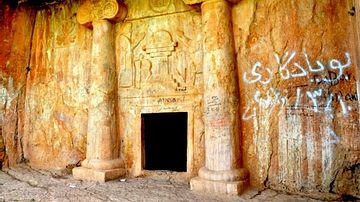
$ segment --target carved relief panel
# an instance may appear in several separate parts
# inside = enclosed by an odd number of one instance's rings
[[[167,16],[150,17],[145,19],[132,19],[128,18],[119,28],[116,41],[117,69],[119,75],[118,80],[119,89],[127,89],[125,90],[120,90],[121,97],[155,96],[177,94],[180,92],[194,94],[201,93],[202,77],[202,57],[201,18],[200,14],[193,11],[189,11]]]
[[[181,12],[189,10],[191,10],[192,9],[185,4],[184,4],[182,0],[126,0],[125,2],[128,6],[128,18],[134,19],[137,18],[147,17],[151,16],[155,16],[166,14]],[[140,7],[141,11],[138,11]]]
[[[118,98],[120,105],[120,120],[121,130],[123,158],[127,162],[126,166],[132,175],[142,175],[143,171],[141,118],[143,113],[157,113],[184,112],[188,113],[187,152],[187,171],[183,174],[187,176],[196,175],[200,165],[203,165],[203,158],[204,150],[203,139],[204,127],[200,117],[202,117],[202,110],[201,106],[203,86],[202,65],[202,33],[200,13],[187,6],[180,0],[150,0],[144,1],[137,0],[125,2],[128,6],[128,15],[124,23],[117,25],[116,46],[116,64],[118,84]]]
[[[56,15],[52,16],[52,20],[56,21],[57,20],[62,23],[55,23],[53,24],[54,28],[53,30],[57,30],[51,33],[51,35],[55,37],[54,43],[55,41],[54,47],[57,48],[65,48],[69,47],[74,46],[78,43],[77,38],[78,31],[77,27],[76,14],[75,16],[76,9],[74,8],[68,7],[70,8],[65,8],[57,10]]]

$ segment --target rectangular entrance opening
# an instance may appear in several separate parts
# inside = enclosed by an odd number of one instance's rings
[[[177,112],[175,113],[161,113],[143,114],[141,115],[142,121],[142,160],[143,168],[147,170],[166,170],[180,172],[186,172],[187,168],[187,146],[188,114],[187,112]]]

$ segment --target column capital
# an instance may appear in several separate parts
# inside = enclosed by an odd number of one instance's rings
[[[80,24],[85,26],[89,28],[92,28],[92,22],[98,20],[109,20],[115,22],[121,21],[125,18],[127,14],[127,10],[126,6],[122,1],[118,0],[98,0],[94,1],[88,1],[85,3],[78,9],[77,14],[77,19],[79,23]]]
[[[183,0],[184,3],[189,5],[201,3],[213,1],[226,1],[232,4],[236,4],[240,2],[242,0]]]

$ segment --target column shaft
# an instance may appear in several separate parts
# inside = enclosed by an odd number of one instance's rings
[[[234,58],[233,37],[231,21],[231,9],[227,2],[228,1],[216,0],[202,3],[202,16],[204,40],[204,66],[203,70],[204,76],[204,113],[205,131],[206,137],[205,141],[206,151],[206,167],[211,170],[218,171],[236,169],[239,164],[240,150],[238,126],[239,122],[238,103],[238,90],[236,78],[235,63]]]
[[[86,1],[78,10],[77,15],[77,19],[79,23],[93,30],[92,53],[90,72],[90,92],[87,137],[87,146],[86,159],[82,162],[82,166],[73,169],[73,176],[77,179],[88,179],[98,181],[106,181],[112,179],[118,178],[125,175],[124,163],[120,156],[120,138],[117,133],[116,110],[117,99],[116,86],[116,66],[115,43],[113,26],[111,22],[117,22],[121,21],[126,17],[127,11],[126,5],[122,1],[116,0],[99,0],[95,1]]]
[[[116,102],[115,85],[115,49],[114,38],[112,29],[113,25],[107,20],[97,20],[92,22],[93,30],[92,59],[90,78],[91,80],[88,124],[87,137],[87,147],[86,158],[82,163],[82,167],[73,169],[73,176],[77,179],[88,179],[98,181],[105,181],[117,178],[125,174],[124,163],[119,155],[119,143],[116,128],[116,115],[115,106]]]
[[[116,132],[115,117],[115,57],[114,36],[113,38],[112,24],[106,20],[98,20],[93,22],[93,36],[92,59],[91,77],[90,102],[88,128],[88,134],[87,157],[90,157],[91,159],[110,160],[115,157],[116,153],[115,142],[117,142]]]
[[[248,171],[240,166],[239,116],[238,103],[239,95],[237,81],[237,74],[235,64],[235,57],[232,27],[231,20],[231,7],[226,0],[212,0],[202,3],[203,42],[204,52],[203,64],[204,88],[204,98],[203,102],[204,108],[204,114],[203,118],[205,126],[205,166],[199,170],[199,176],[192,179],[190,183],[191,189],[231,194],[237,194],[241,193],[248,182]]]

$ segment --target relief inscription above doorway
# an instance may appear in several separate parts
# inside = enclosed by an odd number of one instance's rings
[[[126,167],[133,176],[142,175],[149,168],[144,165],[142,130],[142,120],[143,114],[173,113],[188,113],[186,128],[186,142],[184,148],[185,158],[181,176],[189,178],[197,175],[197,171],[204,162],[200,155],[204,153],[202,115],[201,105],[203,84],[202,71],[202,41],[201,18],[200,14],[184,4],[181,0],[148,0],[148,7],[136,8],[136,11],[130,4],[128,15],[124,22],[117,27],[116,50],[116,64],[118,84],[119,118],[119,123],[121,127],[122,151],[126,163]],[[200,156],[195,160],[194,155]],[[174,12],[167,15],[170,11]]]

